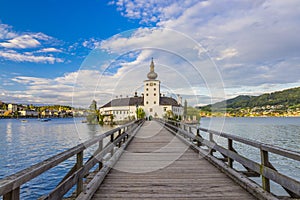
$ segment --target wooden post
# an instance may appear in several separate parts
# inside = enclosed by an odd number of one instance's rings
[[[192,133],[191,127],[189,125],[189,131],[187,132]],[[189,140],[192,141],[192,139],[193,138],[189,137]]]
[[[98,147],[100,153],[103,149],[103,140],[100,140],[99,142],[99,146]],[[101,159],[99,162],[99,169],[100,171],[103,166],[103,163]]]
[[[228,150],[233,151],[233,143],[232,139],[228,139]],[[228,158],[228,166],[231,168],[233,168],[233,159],[232,159],[228,156],[227,160]]]
[[[120,137],[122,133],[122,129],[121,128],[118,132],[118,137]],[[119,149],[121,147],[122,139],[118,144]],[[124,132],[125,132],[125,131],[124,130]]]
[[[269,167],[269,159],[268,152],[264,150],[260,150],[261,154],[261,175],[263,171],[264,166],[265,167]],[[262,174],[262,186],[265,191],[270,192],[270,180],[264,176]]]
[[[114,141],[114,133],[112,133],[110,139],[111,145]],[[114,152],[113,147],[111,151],[111,156],[113,156]]]
[[[209,133],[209,140],[210,142],[214,142],[213,139],[213,134],[211,133]],[[213,156],[213,149],[211,148],[210,147],[209,154]]]
[[[114,139],[114,134],[113,132],[110,136],[110,142],[113,143]]]
[[[78,153],[77,156],[76,169],[79,170],[83,165],[83,151],[82,151]],[[80,177],[77,183],[77,186],[76,191],[77,197],[83,190],[83,179],[81,178]]]
[[[197,135],[196,139],[197,137],[197,146],[200,147],[201,146],[201,142],[199,140],[201,137],[199,128],[197,128],[196,137]]]
[[[19,187],[15,189],[4,195],[3,196],[3,200],[19,200],[20,198],[20,189]]]

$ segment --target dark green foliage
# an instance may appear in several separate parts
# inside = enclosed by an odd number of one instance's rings
[[[138,108],[136,112],[137,114],[137,118],[140,119],[146,118],[145,117],[145,112],[142,108]]]
[[[300,87],[296,87],[298,88],[294,88],[276,92],[271,93],[267,93],[259,96],[251,96],[241,95],[231,99],[220,102],[214,104],[201,107],[199,108],[203,111],[207,111],[209,112],[214,111],[221,112],[226,110],[232,110],[240,108],[249,108],[280,105],[287,108],[287,107],[291,108],[296,107],[298,107],[300,103]]]

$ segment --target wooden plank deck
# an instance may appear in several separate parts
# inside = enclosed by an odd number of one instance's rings
[[[198,154],[190,149],[186,145],[155,121],[145,123],[135,137],[113,169],[109,173],[94,195],[92,199],[255,199],[255,198],[203,158],[199,158]]]

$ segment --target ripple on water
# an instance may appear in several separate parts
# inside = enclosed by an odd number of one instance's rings
[[[91,126],[84,123],[74,123],[74,119],[55,119],[46,123],[42,123],[34,119],[28,119],[28,123],[21,123],[20,121],[11,119],[4,120],[0,119],[0,178],[24,169],[72,147],[86,140],[111,128],[111,127],[100,128],[100,126]],[[206,127],[215,130],[221,131],[257,141],[279,146],[285,148],[299,151],[300,141],[299,132],[300,134],[300,118],[227,118],[223,127],[221,119],[214,118],[212,123],[210,123],[211,118],[203,118],[201,121],[201,127]],[[75,163],[75,157],[62,163],[58,166],[46,172],[22,186],[21,191],[21,199],[27,200],[36,199],[41,196],[48,193],[58,184],[61,179]],[[280,171],[300,180],[300,167],[294,162],[289,159],[271,155],[270,159],[272,163]],[[260,161],[259,153],[256,149],[239,144],[235,144],[235,148],[242,154],[258,162]],[[85,152],[85,160],[94,152],[92,151]],[[226,140],[223,141],[219,140],[226,146]],[[271,185],[276,189],[280,187]],[[279,188],[277,191],[282,192]],[[78,122],[82,120],[78,118]]]

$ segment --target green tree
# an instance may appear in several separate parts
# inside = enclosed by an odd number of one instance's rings
[[[139,119],[141,119],[145,117],[145,112],[142,108],[138,108],[136,112],[138,120]]]
[[[175,118],[174,117],[174,113],[170,110],[167,110],[165,113],[164,118],[171,119]]]
[[[89,107],[90,110],[92,111],[96,111],[97,109],[97,103],[94,99]]]
[[[97,103],[94,99],[89,107],[90,110],[88,116],[86,117],[87,119],[88,124],[99,124],[99,116],[100,114],[98,109],[97,108]]]

